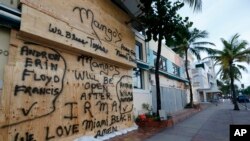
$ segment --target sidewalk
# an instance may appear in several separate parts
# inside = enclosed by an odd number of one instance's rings
[[[119,136],[109,139],[109,141],[143,141],[150,137],[155,135],[156,134],[161,132],[170,127],[162,128],[157,128],[147,127],[143,127],[145,128],[140,128],[137,130],[130,132],[127,134]],[[199,112],[211,105],[212,104],[202,104],[200,109],[185,109],[176,113],[173,113],[173,119],[174,125],[184,120],[189,117],[194,115]]]
[[[176,125],[171,128],[168,128],[159,133],[158,133],[151,137],[145,140],[148,141],[203,141],[229,141],[229,125],[232,124],[250,124],[250,111],[244,110],[244,108],[241,109],[241,111],[236,111],[232,110],[233,106],[230,101],[225,101],[224,103],[220,103],[218,106],[212,105],[210,106],[206,109],[201,112],[200,112],[184,121]]]

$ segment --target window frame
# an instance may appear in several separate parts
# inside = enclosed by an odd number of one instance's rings
[[[172,63],[173,69],[173,74],[177,76],[180,76],[180,67],[174,63]]]
[[[167,72],[167,59],[165,57],[161,57],[162,63],[161,61],[162,65],[161,63],[162,67],[162,70]]]
[[[143,44],[140,42],[136,40],[136,45],[135,43],[136,47],[135,45],[136,60],[144,61],[143,60],[144,56],[143,55]],[[138,48],[138,53],[137,51]],[[139,55],[139,56],[138,57],[138,55]]]
[[[167,71],[167,61],[168,59],[162,56],[160,57],[159,68],[160,70],[168,72]],[[155,65],[157,56],[156,52],[153,52],[154,58],[153,56],[154,63],[154,67]]]
[[[142,68],[140,68],[136,67],[138,68],[133,68],[133,88],[138,89],[144,89],[145,85],[144,87],[145,84],[144,83],[144,72]],[[138,71],[139,73],[139,74],[137,77],[135,74],[136,72],[134,71]],[[140,82],[140,86],[138,88],[138,82]],[[134,81],[135,82],[136,80],[137,84],[136,82],[137,85],[135,85]],[[139,79],[138,77],[139,75]]]

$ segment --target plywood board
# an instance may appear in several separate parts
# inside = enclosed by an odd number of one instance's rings
[[[66,138],[75,138],[80,136],[89,135],[98,137],[126,128],[133,126],[133,117],[132,113],[133,107],[133,90],[132,86],[131,69],[125,69],[115,65],[99,60],[94,57],[79,53],[66,53],[62,50],[58,50],[53,47],[42,46],[33,42],[26,42],[16,38],[16,32],[13,32],[11,38],[10,55],[10,63],[6,66],[5,77],[2,101],[5,103],[2,105],[4,118],[0,119],[0,137],[7,141],[17,141],[21,140],[40,141],[54,141],[63,140]]]
[[[83,51],[97,57],[106,59],[110,61],[126,65],[126,66],[135,67],[135,54],[134,50],[135,44],[134,34],[128,26],[120,21],[109,13],[102,9],[104,2],[78,0],[76,1],[63,1],[59,0],[51,1],[46,1],[34,0],[36,1],[23,0],[21,26],[21,30],[24,34],[24,36],[34,39],[46,39],[47,42],[58,43],[59,48],[61,44],[66,46],[73,51]],[[108,12],[120,13],[121,10],[116,9]],[[112,3],[108,2],[111,4],[107,8],[113,9]],[[120,17],[124,17],[121,13]]]

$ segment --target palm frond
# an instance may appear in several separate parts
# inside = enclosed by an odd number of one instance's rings
[[[231,40],[230,44],[232,45],[237,43],[238,41],[238,39],[240,35],[237,33],[231,38]]]
[[[190,52],[199,60],[201,60],[200,53],[200,51],[193,48],[189,48]]]
[[[196,49],[194,50],[200,50],[198,51],[202,52],[200,51],[205,52],[209,54],[213,54],[214,52],[214,50],[210,48],[203,46],[193,46],[192,48]]]
[[[185,3],[189,4],[190,7],[194,9],[194,11],[201,11],[202,9],[202,0],[184,0]]]
[[[211,42],[203,41],[199,42],[194,42],[193,45],[210,45],[215,46],[215,44]]]
[[[224,40],[226,39],[221,38],[221,42],[222,42],[224,48],[220,51],[215,49],[211,49],[213,53],[213,54],[208,57],[214,59],[218,66],[220,66],[218,74],[219,72],[220,74],[220,78],[226,80],[234,79],[235,80],[240,80],[242,77],[241,70],[243,71],[247,71],[247,68],[243,65],[237,63],[242,62],[250,63],[250,50],[245,48],[249,44],[244,40],[239,40],[239,34],[235,34],[229,41]],[[230,76],[232,77],[234,78],[230,78]]]
[[[193,43],[197,40],[207,38],[208,36],[208,32],[204,30],[202,31],[201,31],[197,29],[193,29],[195,30],[191,31],[190,35],[191,33],[191,37],[188,41],[192,43]]]
[[[239,64],[235,65],[241,70],[246,71],[244,72],[248,72],[247,68],[244,66]]]
[[[250,57],[250,50],[248,49],[241,51],[236,54],[235,57],[237,59],[241,58],[245,58],[247,62],[248,63],[249,63]]]

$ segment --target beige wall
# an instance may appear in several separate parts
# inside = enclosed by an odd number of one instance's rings
[[[176,80],[170,79],[164,76],[161,76],[160,74],[160,85],[163,87],[171,87],[184,90],[184,82],[181,82]],[[156,85],[155,82],[155,76],[152,72],[151,74],[151,79],[153,83],[152,85]]]
[[[183,65],[183,59],[177,54],[168,47],[163,43],[162,46],[162,50],[161,55],[166,58],[170,61],[181,67],[183,67],[184,63]],[[183,82],[180,82],[176,80],[170,79],[165,76],[160,75],[160,85],[164,87],[173,87],[181,89],[184,89],[184,85]],[[156,52],[157,52],[157,42],[151,41],[149,43],[150,50],[151,49]],[[153,83],[154,86],[155,84],[155,75],[153,74],[151,74],[151,79]]]
[[[178,65],[181,65],[180,60],[176,60],[178,59],[182,59],[177,54],[164,44],[164,41],[162,44],[162,50],[161,55],[168,59],[169,61],[173,62]],[[152,49],[153,51],[157,52],[158,45],[156,41],[155,43],[153,40],[149,42],[149,46],[151,50]]]

